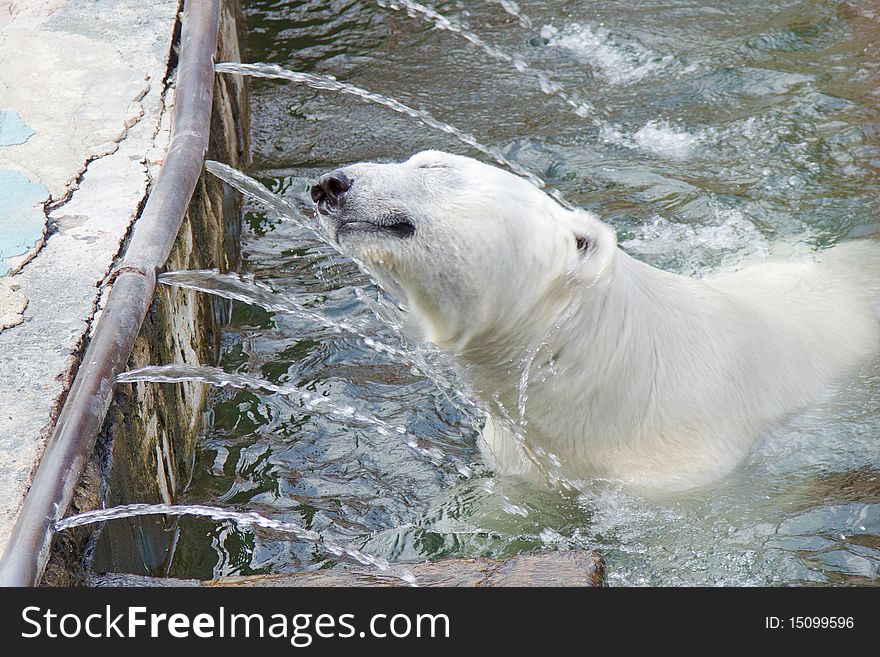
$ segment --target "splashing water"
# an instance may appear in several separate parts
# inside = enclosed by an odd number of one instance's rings
[[[347,322],[334,319],[325,314],[307,307],[288,298],[274,293],[269,287],[254,281],[246,281],[234,274],[225,274],[215,270],[185,270],[161,273],[158,280],[161,284],[208,293],[224,298],[257,305],[269,311],[295,315],[315,321],[338,333],[347,332],[358,338],[364,345],[375,352],[396,357],[406,362],[410,361],[410,354],[393,346],[380,342],[364,333],[364,329]]]
[[[304,84],[315,89],[333,91],[354,96],[365,102],[375,103],[417,120],[430,127],[450,135],[494,160],[541,189],[566,208],[573,209],[572,205],[566,201],[558,190],[548,188],[544,180],[506,157],[499,150],[484,146],[474,136],[451,125],[438,120],[424,110],[417,110],[384,95],[368,91],[359,87],[337,81],[334,77],[291,71],[274,64],[243,64],[231,62],[215,64],[215,71],[219,73],[229,73],[267,78],[281,79],[300,84]]]
[[[337,248],[321,231],[314,228],[314,224],[307,219],[297,208],[278,195],[271,192],[257,181],[238,170],[226,164],[211,160],[205,160],[205,167],[208,172],[275,212],[281,217],[294,222],[301,228],[311,233],[321,241]]]
[[[414,371],[432,382],[447,399],[462,415],[473,416],[470,398],[462,392],[460,385],[443,374],[443,368],[436,363],[429,363],[427,349],[413,350],[404,350],[379,341],[365,333],[366,329],[330,317],[324,313],[308,308],[272,291],[268,286],[254,281],[246,281],[234,274],[226,274],[213,270],[185,270],[162,273],[157,281],[162,284],[201,292],[258,306],[270,311],[294,315],[315,321],[338,333],[346,332],[356,337],[367,348],[377,353],[389,356],[409,365]],[[364,296],[358,295],[361,301],[370,308],[378,319],[401,339],[401,325]],[[244,174],[236,173],[246,178]],[[267,194],[272,194],[263,188]]]
[[[337,402],[328,397],[312,394],[295,385],[278,385],[266,380],[230,372],[215,367],[180,364],[154,365],[127,371],[117,376],[117,383],[149,382],[154,383],[174,383],[197,382],[220,388],[233,388],[265,391],[298,399],[307,411],[320,414],[346,423],[355,422],[370,426],[381,436],[402,435],[404,444],[418,455],[439,466],[447,456],[439,449],[422,447],[417,438],[409,434],[404,426],[391,424],[367,412],[357,410],[354,406]]]
[[[336,243],[321,230],[319,222],[310,222],[298,209],[281,197],[273,193],[256,180],[244,173],[228,165],[208,159],[205,164],[206,170],[213,175],[273,212],[284,221],[290,221],[305,231],[324,245],[329,247],[339,255],[355,261],[364,273],[372,278],[362,263],[348,256],[341,251]]]
[[[431,9],[419,3],[408,0],[378,0],[379,6],[397,11],[405,10],[408,15],[432,22],[437,29],[444,30],[462,37],[494,59],[510,64],[521,73],[534,75],[537,79],[541,90],[545,95],[554,96],[562,100],[578,117],[587,118],[595,111],[592,105],[571,95],[561,84],[553,80],[548,72],[532,67],[521,57],[510,54],[487,42],[469,30]],[[516,10],[512,3],[502,2],[502,6],[509,13]]]
[[[320,534],[289,522],[274,520],[253,512],[235,512],[224,508],[201,505],[177,505],[136,503],[91,511],[67,517],[55,523],[55,531],[63,531],[96,523],[125,518],[152,515],[161,515],[178,516],[185,515],[203,517],[219,521],[233,521],[240,525],[247,527],[253,526],[292,534],[303,540],[316,541],[320,540]]]
[[[92,524],[126,518],[154,515],[205,517],[217,521],[231,521],[243,527],[257,527],[292,535],[301,540],[320,544],[323,549],[336,557],[349,558],[362,565],[371,566],[384,573],[389,572],[389,564],[386,559],[369,554],[350,546],[343,545],[331,539],[324,538],[318,533],[304,528],[294,523],[272,519],[253,512],[237,512],[222,508],[202,505],[177,505],[136,503],[86,512],[65,518],[55,523],[55,530],[59,532]],[[397,576],[408,585],[414,586],[418,583],[411,572],[405,571]]]
[[[672,126],[666,121],[652,120],[630,135],[626,134],[621,127],[608,124],[600,131],[600,138],[606,142],[654,154],[664,158],[676,160],[685,160],[692,156],[705,136],[698,134],[693,134],[680,128]]]
[[[541,31],[542,37],[547,40],[549,46],[567,49],[587,63],[608,82],[615,84],[631,83],[658,73],[673,62],[671,57],[658,55],[634,40],[626,42],[620,41],[608,29],[600,26],[593,30],[589,25],[581,25],[576,23],[567,26],[561,31],[551,25],[545,25]]]

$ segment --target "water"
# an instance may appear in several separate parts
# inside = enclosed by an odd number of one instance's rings
[[[336,402],[329,397],[319,396],[293,385],[278,385],[269,381],[239,374],[226,372],[220,368],[180,364],[156,365],[127,371],[116,378],[118,383],[148,382],[153,383],[173,383],[196,382],[210,385],[219,388],[228,388],[267,392],[292,398],[307,412],[324,416],[348,426],[352,423],[365,424],[380,437],[396,435],[402,438],[404,443],[417,454],[427,458],[436,465],[441,464],[446,456],[438,448],[423,448],[416,437],[409,434],[403,425],[393,425],[374,415],[359,410],[353,405]],[[465,465],[459,464],[456,469],[465,475],[468,471]]]
[[[343,546],[331,540],[323,540],[320,534],[303,528],[293,523],[274,520],[253,512],[241,513],[234,512],[222,508],[198,505],[132,504],[108,509],[100,509],[65,518],[55,524],[55,531],[64,531],[72,528],[119,519],[150,515],[205,517],[215,521],[230,521],[241,527],[254,527],[292,535],[298,539],[316,543],[321,542],[321,547],[335,557],[347,557],[362,565],[371,566],[382,572],[388,571],[389,565],[385,559],[371,555],[350,546]],[[407,570],[398,576],[409,585],[417,585],[415,577]]]
[[[370,102],[387,108],[416,120],[436,130],[452,135],[463,143],[490,157],[512,171],[524,177],[539,188],[545,187],[545,182],[524,168],[511,161],[498,151],[484,146],[473,136],[449,124],[437,120],[424,110],[417,110],[407,106],[389,97],[348,84],[339,82],[331,77],[308,74],[284,69],[276,65],[258,64],[218,63],[214,69],[219,73],[231,73],[268,78],[277,78],[308,86],[314,89],[341,93],[353,96],[365,102]]]
[[[513,66],[518,72],[533,75],[538,81],[540,90],[546,95],[560,98],[578,117],[585,118],[593,113],[593,107],[587,102],[573,96],[547,72],[533,67],[522,57],[510,54],[489,43],[461,25],[452,21],[447,17],[419,3],[408,0],[379,0],[379,6],[397,11],[405,10],[408,15],[422,18],[432,23],[437,28],[460,36],[494,59]],[[502,1],[501,6],[509,13],[530,24],[530,20],[521,14],[515,4]]]
[[[526,29],[532,29],[533,24],[529,16],[523,13],[519,5],[511,0],[486,0],[490,4],[495,4],[501,6],[502,9],[510,15],[517,19],[521,26]]]
[[[337,332],[347,332],[358,338],[365,347],[381,354],[387,354],[407,362],[411,360],[411,355],[403,350],[376,340],[363,332],[369,330],[369,326],[356,326],[343,320],[333,318],[297,302],[288,296],[284,296],[273,292],[265,286],[253,281],[247,281],[233,274],[225,274],[215,270],[188,270],[162,273],[159,277],[159,282],[166,285],[205,292],[228,299],[250,303],[272,312],[290,314],[318,322]]]
[[[828,400],[797,416],[758,443],[747,460],[732,476],[698,491],[653,500],[631,494],[608,482],[592,482],[578,489],[546,490],[491,475],[475,448],[477,416],[440,355],[421,351],[398,334],[403,322],[364,273],[310,231],[308,183],[334,167],[364,160],[398,160],[427,147],[475,155],[455,135],[423,128],[408,115],[330,91],[260,79],[253,86],[254,169],[250,173],[286,203],[267,212],[264,202],[248,206],[242,281],[277,305],[266,309],[246,286],[223,335],[222,371],[317,395],[404,430],[423,448],[444,454],[440,464],[411,450],[402,434],[382,435],[373,424],[308,410],[299,396],[249,388],[215,388],[192,482],[179,501],[251,512],[297,525],[390,562],[469,556],[503,557],[525,552],[581,547],[603,551],[611,585],[880,584],[880,366],[875,363]],[[247,1],[250,59],[368,89],[462,130],[613,225],[625,250],[657,266],[699,277],[787,248],[814,249],[878,229],[878,16],[872,2],[687,2],[535,1],[519,5],[533,25],[528,30],[496,3],[438,2],[436,11],[498,49],[520,58],[596,108],[600,126],[577,115],[561,99],[543,93],[529,74],[496,60],[457,35],[373,3],[264,2]],[[184,517],[169,576],[206,577],[324,567],[335,561],[309,544],[222,521]],[[372,350],[357,333],[398,350],[402,354]],[[321,318],[288,311],[290,302],[320,313]],[[358,329],[339,331],[321,317]],[[206,288],[228,285],[213,279],[199,282]]]

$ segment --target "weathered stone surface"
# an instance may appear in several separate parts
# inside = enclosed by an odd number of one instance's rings
[[[23,313],[27,305],[27,300],[25,296],[11,287],[2,279],[0,279],[0,332],[7,328],[15,326],[19,324],[23,321]]]
[[[413,574],[419,586],[468,587],[594,587],[605,585],[604,563],[598,553],[586,551],[567,551],[550,553],[523,555],[502,561],[483,559],[452,559],[414,564],[392,565],[387,573],[347,568],[298,573],[233,577],[206,581],[158,578],[117,574],[93,576],[88,582],[95,586],[196,586],[219,587],[328,587],[336,586],[353,587],[400,587],[408,585],[397,576],[405,571]]]
[[[28,302],[21,323],[0,333],[0,405],[4,415],[0,427],[0,548],[2,552],[78,361],[78,357],[97,306],[100,290],[151,182],[146,153],[164,148],[168,137],[159,130],[165,109],[165,82],[179,0],[39,0],[11,3],[0,0],[0,110],[13,111],[33,132],[26,140],[0,147],[0,168],[20,174],[43,188],[36,212],[44,199],[52,209],[50,221],[40,215],[36,238],[21,254],[4,262],[16,273],[11,279]]]
[[[150,89],[161,91],[178,2],[171,0],[100,0],[88,3],[66,0],[36,3],[18,2],[11,4],[11,20],[0,28],[0,96],[4,110],[14,110],[34,133],[25,142],[0,150],[0,166],[15,169],[47,187],[52,199],[62,199],[69,191],[90,160],[114,152],[129,128],[141,120],[151,104],[155,110],[160,98],[145,99]]]

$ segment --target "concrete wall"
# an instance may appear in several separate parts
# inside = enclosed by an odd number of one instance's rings
[[[134,502],[173,502],[189,480],[207,392],[205,385],[193,383],[168,385],[140,384],[119,386],[94,455],[84,475],[70,513]],[[117,521],[96,532],[86,528],[57,536],[43,583],[49,585],[77,584],[83,582],[84,560],[93,561],[96,570],[161,575],[175,537],[163,519],[146,518]],[[131,368],[172,362],[215,365],[218,357],[219,326],[225,321],[229,304],[206,295],[160,286],[129,363]],[[215,268],[226,271],[238,268],[241,203],[239,195],[205,172],[199,182],[166,270]],[[214,87],[214,101],[208,158],[226,162],[237,168],[247,168],[249,154],[246,82],[236,76],[217,76]],[[239,38],[244,26],[237,0],[224,1],[217,61],[241,61]]]

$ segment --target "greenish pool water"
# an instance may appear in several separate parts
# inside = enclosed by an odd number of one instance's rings
[[[683,2],[675,1],[594,2],[520,2],[533,24],[529,30],[492,2],[441,2],[434,8],[509,53],[516,53],[595,107],[594,120],[578,117],[557,98],[543,94],[534,78],[493,59],[459,36],[373,2],[245,2],[249,33],[246,60],[324,74],[389,96],[457,126],[541,176],[573,202],[594,211],[617,230],[623,249],[657,266],[697,277],[745,259],[762,259],[778,241],[818,248],[878,229],[878,46],[880,14],[872,1]],[[442,464],[419,457],[396,436],[381,436],[369,427],[308,413],[295,399],[250,391],[214,392],[206,434],[197,454],[194,478],[180,502],[219,505],[295,522],[395,562],[477,555],[499,557],[569,547],[597,548],[605,555],[610,585],[879,584],[880,580],[880,381],[876,362],[826,401],[806,410],[760,441],[738,471],[710,487],[660,500],[643,499],[600,481],[579,495],[557,493],[494,477],[475,450],[476,424],[426,378],[347,335],[301,319],[238,303],[223,335],[222,368],[302,388],[406,427],[423,448],[443,453]],[[453,139],[375,105],[277,82],[257,80],[252,84],[253,169],[249,172],[297,206],[309,209],[308,184],[323,171],[361,160],[400,160],[421,149],[434,148],[475,155]],[[362,299],[378,292],[360,271],[302,231],[251,204],[246,217],[243,272],[296,301],[365,325],[388,343],[398,339],[377,321]],[[201,578],[332,566],[314,545],[217,522],[184,518],[168,576]]]

